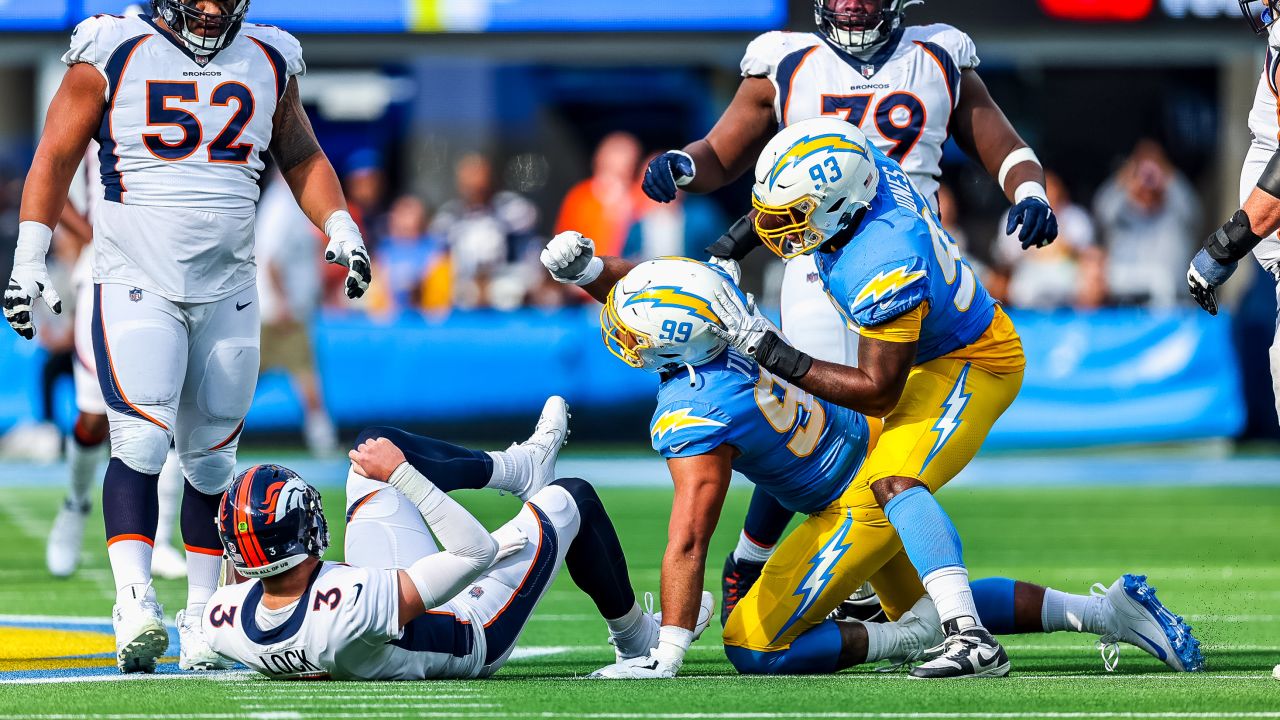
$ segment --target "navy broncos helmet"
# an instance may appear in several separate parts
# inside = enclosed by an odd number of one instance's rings
[[[222,13],[208,13],[197,9],[197,0],[151,0],[153,17],[160,18],[195,56],[209,58],[231,43],[241,28],[251,0],[214,0],[221,9]]]
[[[319,492],[291,470],[277,465],[258,465],[238,475],[223,496],[217,520],[221,540],[237,572],[245,576],[259,578],[279,574],[301,563],[308,557],[320,557],[328,547],[329,535]]]

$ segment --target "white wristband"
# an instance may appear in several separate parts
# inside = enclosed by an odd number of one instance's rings
[[[1003,191],[1008,175],[1015,166],[1024,162],[1032,162],[1038,165],[1042,165],[1034,151],[1029,147],[1022,147],[1011,152],[1004,160],[1000,168],[997,178],[1001,188]]]
[[[598,257],[593,257],[583,272],[578,278],[574,280],[574,284],[580,286],[584,286],[593,282],[600,276],[604,268],[604,263],[602,259]]]
[[[19,233],[15,253],[15,265],[34,262],[43,262],[50,248],[53,234],[53,230],[39,221],[24,221],[19,224]]]
[[[680,150],[672,150],[671,152],[687,158],[690,164],[691,170],[689,175],[679,178],[673,178],[677,187],[684,187],[693,181],[696,175],[696,163],[692,156],[685,152]]]
[[[360,237],[360,230],[350,213],[344,210],[339,210],[332,213],[324,223],[324,231],[327,237],[332,239],[337,235],[345,232]]]
[[[1018,186],[1014,194],[1014,202],[1015,204],[1029,197],[1039,198],[1048,204],[1047,191],[1039,182],[1033,181],[1027,181]]]

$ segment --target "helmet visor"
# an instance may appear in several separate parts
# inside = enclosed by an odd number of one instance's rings
[[[643,368],[644,363],[639,354],[640,350],[651,346],[647,338],[625,326],[618,313],[613,293],[611,292],[601,312],[601,329],[603,342],[613,355],[634,368]]]
[[[763,244],[780,257],[788,259],[810,252],[821,244],[824,238],[822,234],[810,226],[810,217],[819,204],[812,196],[804,196],[784,206],[769,206],[753,193],[752,204],[756,212],[753,222],[757,234]]]

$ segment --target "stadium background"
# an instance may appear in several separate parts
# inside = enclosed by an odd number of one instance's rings
[[[744,45],[754,34],[774,27],[812,28],[811,4],[804,0],[603,3],[586,0],[462,0],[362,2],[254,0],[253,19],[280,25],[301,35],[311,70],[301,89],[318,131],[359,209],[384,291],[359,307],[324,296],[307,315],[327,413],[348,434],[371,422],[393,422],[475,439],[507,436],[505,420],[527,417],[548,393],[563,393],[577,409],[578,439],[640,446],[654,379],[618,364],[598,343],[595,307],[543,278],[535,252],[558,228],[595,222],[618,237],[599,240],[636,256],[701,247],[746,208],[748,180],[665,215],[634,190],[619,194],[608,183],[642,168],[644,155],[701,137],[733,95]],[[1239,16],[1235,0],[1138,0],[1134,2],[968,0],[962,4],[935,2],[910,10],[909,21],[955,23],[975,37],[991,92],[1071,196],[1086,224],[1051,262],[1029,265],[996,230],[1006,203],[990,178],[949,145],[944,176],[953,197],[943,218],[1014,311],[1031,359],[1026,390],[992,437],[992,448],[1046,448],[1197,440],[1274,438],[1277,434],[1266,363],[1274,315],[1272,286],[1250,262],[1229,287],[1231,316],[1210,319],[1186,299],[1180,276],[1197,243],[1235,206],[1238,169],[1248,144],[1247,117],[1264,51]],[[64,70],[58,59],[73,23],[90,12],[122,12],[119,0],[0,1],[0,257],[0,269],[11,263],[21,185],[47,103]],[[74,415],[64,340],[52,318],[44,318],[44,347],[0,334],[0,431],[17,431],[6,447],[18,456],[47,444],[27,440],[52,434],[42,415],[64,429]],[[246,445],[295,443],[304,415],[297,385],[280,369],[266,370],[247,426]],[[1163,194],[1150,211],[1159,221],[1137,239],[1101,208],[1110,194],[1120,204],[1145,181]],[[758,256],[749,263],[747,283],[766,301],[776,300],[777,264]],[[322,282],[318,236],[310,258],[294,259],[287,276]],[[467,182],[479,203],[457,202]],[[603,212],[591,203],[611,196]]]

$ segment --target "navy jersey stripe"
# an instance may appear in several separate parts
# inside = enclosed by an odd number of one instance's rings
[[[251,40],[260,47],[272,65],[274,72],[276,82],[277,94],[277,100],[282,99],[287,88],[287,64],[283,54],[269,44],[250,36]]]
[[[937,63],[945,76],[951,101],[951,108],[955,107],[959,98],[961,72],[951,55],[944,49],[935,43],[924,41],[915,41],[915,43],[931,55]]]
[[[454,614],[429,611],[406,624],[401,638],[390,641],[389,644],[406,650],[418,652],[446,653],[454,657],[467,657],[474,649],[474,635],[470,624],[462,622]]]
[[[93,319],[91,325],[92,343],[98,380],[104,400],[109,408],[121,414],[139,419],[147,419],[130,404],[126,400],[116,381],[111,360],[106,342],[102,306],[102,298],[103,286],[95,283],[94,296]]]
[[[112,118],[117,96],[123,75],[132,56],[141,43],[150,38],[152,34],[144,34],[126,40],[113,52],[104,69],[108,81],[107,94],[107,103],[97,135],[100,146],[99,155],[102,182],[105,190],[105,199],[117,203],[122,202],[125,189],[118,166],[120,158],[117,153],[117,143],[113,137]]]
[[[513,647],[542,595],[554,577],[557,563],[559,539],[554,525],[537,505],[527,504],[539,520],[541,531],[539,546],[530,568],[520,586],[515,592],[505,608],[485,626],[484,630],[487,646],[485,665],[490,665],[505,656]]]
[[[261,582],[255,583],[246,595],[241,611],[242,630],[249,640],[260,646],[269,645],[288,640],[295,636],[303,625],[311,602],[311,591],[326,563],[317,563],[294,611],[284,623],[265,631],[259,628],[256,622],[256,611],[263,595],[263,587]]]
[[[788,55],[779,63],[776,75],[779,95],[778,99],[779,117],[779,128],[787,127],[787,109],[792,86],[796,73],[806,57],[819,46],[803,48]]]

